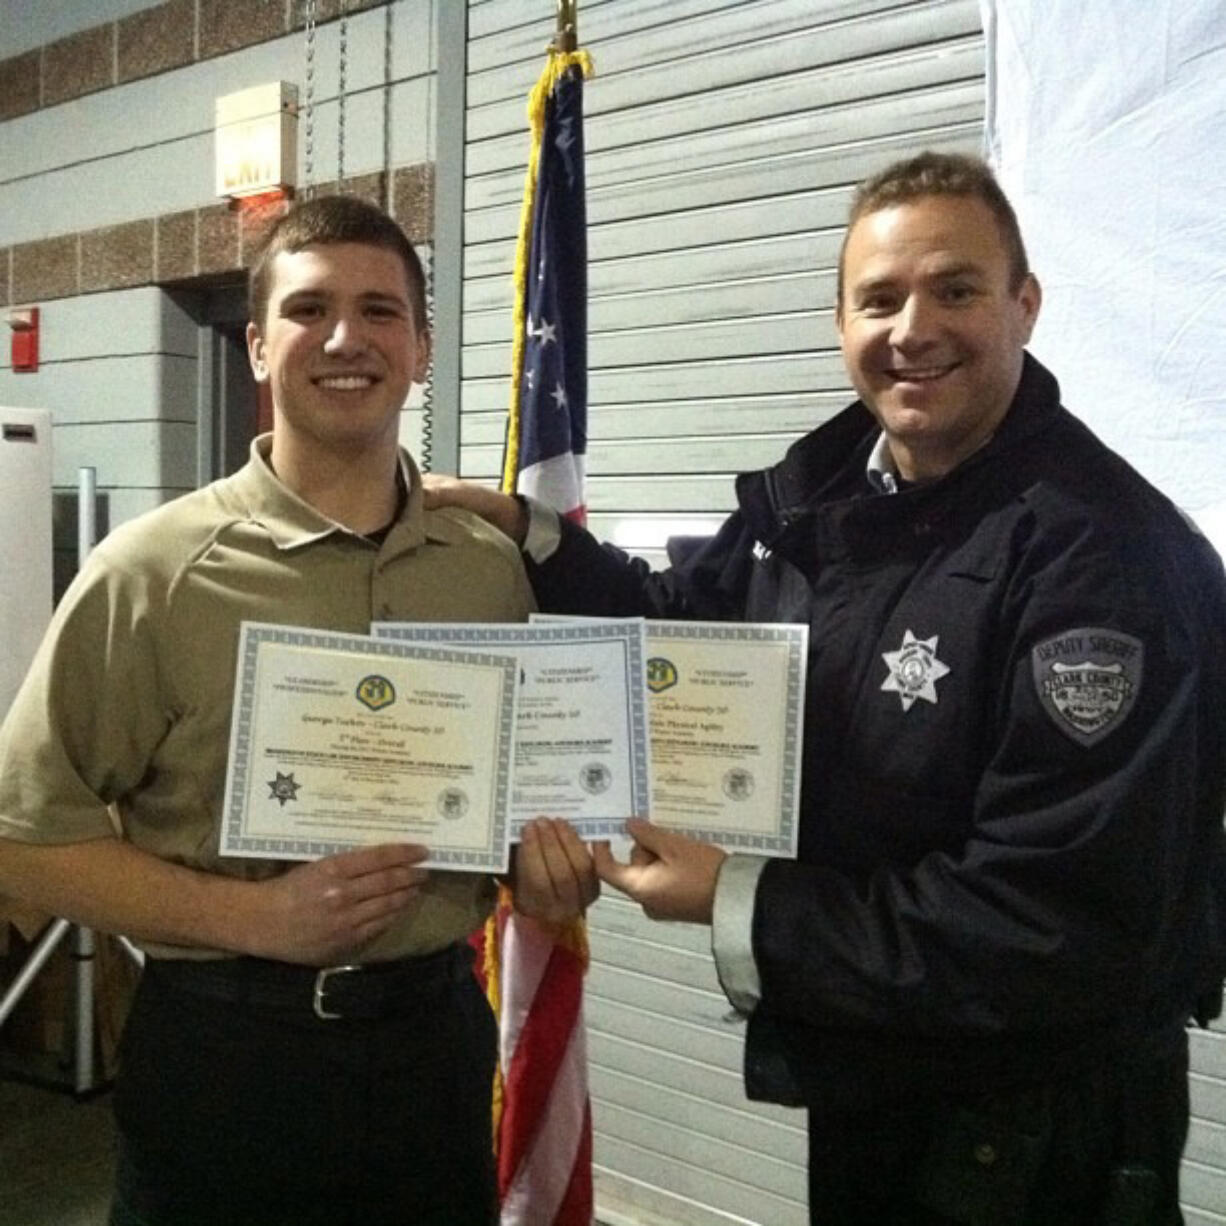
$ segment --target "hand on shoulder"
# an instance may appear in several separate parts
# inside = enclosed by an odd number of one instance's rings
[[[518,545],[522,545],[527,533],[528,515],[520,500],[490,487],[443,474],[427,473],[422,475],[424,505],[427,510],[437,510],[449,507],[459,507],[477,515],[512,539]]]

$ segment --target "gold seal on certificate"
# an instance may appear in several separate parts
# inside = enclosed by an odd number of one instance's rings
[[[516,661],[513,655],[375,640],[371,637],[244,623],[241,636],[221,846],[222,855],[285,859],[312,859],[356,846],[397,841],[425,843],[430,849],[429,867],[501,872],[507,865],[509,834],[507,813],[515,715]]]

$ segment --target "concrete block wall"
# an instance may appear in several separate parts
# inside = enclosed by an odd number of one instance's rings
[[[195,486],[197,349],[196,324],[161,288],[148,286],[51,301],[41,307],[44,340],[37,375],[13,372],[6,345],[0,367],[0,405],[50,408],[53,415],[55,590],[59,593],[76,567],[77,471],[87,465],[99,472],[99,533]]]
[[[0,404],[49,408],[53,412],[56,497],[57,592],[75,561],[76,471],[81,464],[97,467],[102,531],[196,485],[200,326],[190,307],[194,296],[240,280],[269,215],[239,210],[213,196],[213,106],[217,96],[278,79],[296,83],[303,108],[308,98],[304,0],[177,0],[141,5],[133,0],[68,0],[31,9],[27,0],[0,0],[0,322],[11,306],[40,306],[43,350],[37,373],[12,371],[7,328],[0,330]],[[348,0],[344,32],[344,178],[338,176],[342,33],[339,0],[316,0],[309,176],[305,113],[299,124],[299,187],[362,194],[392,211],[429,260],[434,208],[434,91],[437,0]],[[419,413],[406,413],[407,442],[420,430]],[[44,41],[27,46],[25,32]]]

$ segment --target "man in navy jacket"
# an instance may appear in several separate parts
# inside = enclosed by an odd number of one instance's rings
[[[1178,1222],[1178,1168],[1187,1126],[1187,1019],[1211,1012],[1224,965],[1211,888],[1221,874],[1226,735],[1223,573],[1218,557],[1173,506],[1061,406],[1056,379],[1024,351],[1042,300],[1010,205],[986,167],[974,159],[930,153],[889,168],[859,188],[841,255],[836,323],[858,402],[792,446],[778,466],[737,479],[737,509],[716,535],[657,574],[535,507],[485,491],[436,495],[467,498],[524,545],[540,606],[557,612],[808,623],[810,631],[799,858],[793,861],[737,855],[637,821],[628,865],[597,850],[602,876],[658,918],[711,923],[718,973],[731,1002],[749,1015],[745,1076],[748,1095],[810,1108],[810,1219],[815,1223],[962,1223],[1039,1226]]]

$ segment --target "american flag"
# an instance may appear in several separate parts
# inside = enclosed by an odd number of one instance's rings
[[[557,61],[584,55],[564,56],[551,52],[551,61],[528,104],[534,127],[534,157],[530,161],[516,271],[516,338],[512,366],[512,389],[503,488],[526,493],[582,523],[586,512],[584,487],[587,434],[586,226],[582,100],[583,66],[575,62],[558,70]]]
[[[586,230],[583,157],[582,80],[591,71],[587,53],[554,51],[528,102],[533,134],[517,258],[512,383],[502,488],[529,494],[578,522],[585,521],[586,380]],[[499,1080],[495,1092],[495,1127],[502,1226],[589,1226],[593,1219],[592,1133],[583,1006],[583,979],[589,959],[583,919],[558,930],[515,914],[505,893],[487,929],[484,965],[488,994],[500,1020]]]
[[[588,963],[585,926],[581,920],[562,927],[549,926],[515,913],[505,892],[486,927],[479,976],[499,1020],[500,1048],[494,1107],[495,1141],[502,1226],[590,1226],[593,1220],[592,1134],[583,1003],[583,979]]]

